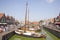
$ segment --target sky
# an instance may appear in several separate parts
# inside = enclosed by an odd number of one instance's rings
[[[60,0],[28,0],[29,2],[29,6],[28,4],[29,8],[29,20],[32,21],[37,21],[46,19],[53,18],[59,15],[60,9]],[[20,21],[24,21],[25,17],[26,7],[26,0],[0,0],[0,11],[1,13],[5,13],[7,15],[15,17],[15,19],[19,20]]]

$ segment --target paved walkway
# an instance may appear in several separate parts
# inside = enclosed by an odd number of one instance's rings
[[[60,30],[59,30],[53,27],[56,27],[54,26],[44,26],[46,27],[53,30],[60,32]]]
[[[0,33],[0,40],[2,40],[2,36],[7,34],[15,30],[16,30],[16,28],[12,29],[14,28],[10,28],[9,31]]]

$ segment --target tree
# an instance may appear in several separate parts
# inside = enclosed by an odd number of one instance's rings
[[[42,27],[44,20],[40,20],[39,22],[39,26],[40,24]]]

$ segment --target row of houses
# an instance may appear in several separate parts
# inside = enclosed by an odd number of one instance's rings
[[[47,20],[49,23],[52,23],[56,25],[60,25],[60,12],[59,15],[57,17],[51,18]]]
[[[0,13],[0,25],[4,25],[8,24],[8,25],[12,24],[16,24],[16,21],[14,17],[10,16],[6,16],[5,13]]]
[[[43,25],[46,25],[50,27],[51,28],[55,28],[60,29],[60,12],[59,15],[53,18],[47,19],[49,20],[44,20],[45,24]]]
[[[60,12],[59,14],[55,19],[54,17],[54,22],[56,25],[60,25]]]

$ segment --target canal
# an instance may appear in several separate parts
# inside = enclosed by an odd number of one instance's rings
[[[57,37],[46,30],[42,30],[41,34],[42,33],[44,33],[48,36],[45,38],[35,38],[22,36],[16,35],[17,34],[13,35],[10,39],[9,37],[9,40],[60,40],[58,37],[57,39]]]

